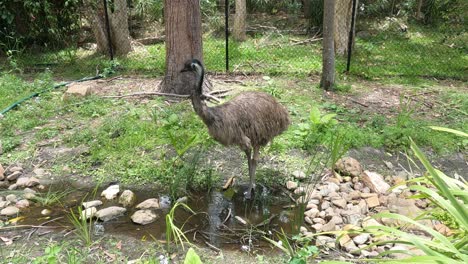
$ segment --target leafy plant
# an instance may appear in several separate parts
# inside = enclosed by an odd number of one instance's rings
[[[180,228],[175,223],[175,211],[180,207],[188,211],[194,215],[196,214],[189,206],[183,203],[176,202],[169,212],[166,216],[166,238],[167,250],[169,253],[169,246],[173,241],[176,245],[180,244],[184,250],[184,243],[191,244],[190,242],[182,230],[185,224],[190,218],[190,216],[184,223]]]
[[[57,203],[60,203],[62,200],[64,198],[72,192],[71,190],[53,191],[54,190],[50,187],[46,193],[40,193],[36,194],[32,200],[42,205],[43,206],[50,206]]]
[[[71,222],[75,229],[75,233],[79,238],[81,240],[85,243],[86,247],[92,245],[93,241],[93,236],[92,232],[93,226],[93,220],[90,218],[88,223],[87,217],[85,215],[85,210],[83,210],[81,206],[79,206],[76,213],[75,212],[74,210],[70,209],[68,216],[69,221]]]
[[[307,149],[311,149],[322,141],[325,135],[338,123],[335,118],[336,114],[333,113],[329,114],[322,115],[319,109],[314,106],[311,110],[307,122],[303,123],[300,123],[298,129],[294,131],[295,135],[302,141],[303,148]]]
[[[318,255],[319,251],[317,247],[309,244],[311,240],[307,238],[299,236],[293,236],[291,241],[285,233],[282,228],[281,233],[276,234],[279,240],[277,241],[271,239],[266,237],[263,238],[285,253],[289,255],[289,262],[287,263],[294,264],[303,264],[307,263],[308,259],[316,257]]]
[[[186,256],[184,260],[184,264],[202,264],[202,262],[200,258],[193,248],[189,248],[189,250],[187,252]]]
[[[32,263],[37,264],[47,263],[48,264],[54,264],[59,263],[59,259],[58,258],[60,253],[62,249],[62,247],[58,245],[54,244],[47,246],[44,251],[45,255],[42,256],[35,259]]]

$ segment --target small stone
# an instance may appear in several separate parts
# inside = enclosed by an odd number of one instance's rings
[[[368,211],[368,207],[366,201],[364,200],[360,200],[358,204],[358,206],[360,209],[360,211],[362,215],[366,215]]]
[[[317,232],[325,231],[323,229],[323,227],[324,225],[320,223],[317,223],[310,226]]]
[[[360,198],[361,197],[361,193],[358,191],[351,191],[349,194],[349,198],[352,200],[356,200]]]
[[[10,168],[9,167],[9,171],[12,173],[16,172],[20,172],[23,171],[23,168],[19,166],[14,166]]]
[[[334,246],[335,242],[335,239],[331,237],[327,236],[320,235],[316,237],[315,245],[318,246],[328,246],[328,244],[332,243]]]
[[[359,227],[355,225],[349,224],[348,224],[344,226],[343,229],[345,231],[354,231],[359,230]]]
[[[346,204],[347,204],[346,200],[341,198],[342,199],[336,199],[332,200],[332,204],[333,204],[338,207],[341,208],[345,208]]]
[[[330,206],[330,202],[328,201],[324,201],[323,203],[322,201],[321,208],[323,210],[325,210],[329,208]]]
[[[386,182],[384,181],[382,176],[379,174],[374,172],[366,171],[362,174],[362,180],[365,185],[370,188],[373,192],[381,194],[385,193],[390,189],[390,185]]]
[[[348,235],[344,235],[339,238],[339,242],[340,246],[343,246],[350,241],[352,241],[350,237]]]
[[[119,185],[112,185],[102,191],[101,196],[105,197],[107,200],[111,200],[117,197],[117,196],[120,191],[120,189]]]
[[[361,233],[363,234],[358,235],[353,238],[354,243],[357,245],[361,245],[365,243],[369,240],[370,236],[370,235],[366,233]]]
[[[331,182],[329,182],[327,186],[331,193],[334,192],[338,192],[340,188],[340,186],[335,183]]]
[[[41,211],[41,215],[47,216],[51,214],[53,212],[49,209],[44,209]]]
[[[335,165],[336,170],[342,175],[347,175],[359,177],[362,172],[362,168],[360,164],[356,159],[349,157],[344,157],[337,161]]]
[[[30,206],[30,204],[28,200],[27,199],[23,199],[16,202],[16,207],[21,208],[19,209],[23,208],[26,208]]]
[[[320,201],[316,199],[312,199],[308,201],[308,204],[312,204],[319,205],[320,203]]]
[[[363,183],[359,182],[353,184],[353,189],[357,191],[361,191],[364,187]]]
[[[302,171],[297,170],[292,173],[294,178],[301,180],[306,178],[306,174]]]
[[[99,200],[95,200],[93,201],[83,202],[82,204],[83,208],[87,209],[93,207],[97,207],[103,204],[103,202]]]
[[[305,194],[305,188],[303,187],[299,187],[294,190],[294,194],[298,195],[302,195]]]
[[[33,187],[39,184],[40,183],[38,179],[34,177],[20,177],[22,178],[18,178],[16,183],[18,187]]]
[[[336,229],[336,225],[333,221],[329,221],[327,224],[323,225],[322,230],[324,232],[328,232],[337,230]]]
[[[137,210],[131,217],[131,218],[133,222],[141,225],[145,225],[154,222],[159,217],[156,213],[151,210]]]
[[[91,207],[87,208],[85,210],[81,211],[81,214],[80,219],[89,219],[94,217],[97,211],[96,207]]]
[[[125,207],[129,207],[133,205],[136,201],[136,195],[130,190],[124,190],[119,198],[119,204],[120,204]]]
[[[22,191],[25,193],[31,193],[35,194],[37,192],[35,190],[28,188],[26,188]]]
[[[23,196],[23,198],[30,200],[34,199],[35,197],[36,199],[36,195],[33,193],[25,193]]]
[[[351,182],[352,178],[353,177],[348,176],[344,176],[346,177],[343,177],[343,181],[346,182]]]
[[[313,208],[318,208],[318,205],[313,203],[308,203],[306,206],[306,210],[309,210]]]
[[[392,170],[394,167],[392,163],[387,161],[383,161],[385,165],[386,165],[388,169]]]
[[[379,195],[376,193],[361,193],[360,196],[365,199],[371,197],[376,197]]]
[[[363,220],[362,225],[365,228],[371,226],[382,226],[382,224],[381,224],[376,220],[372,218],[368,217]]]
[[[312,222],[317,223],[325,224],[325,220],[321,218],[317,217],[315,218],[314,219],[313,217]]]
[[[336,215],[332,217],[330,221],[332,221],[336,224],[338,224],[338,225],[343,223],[343,221],[342,217],[340,217]]]
[[[23,172],[17,171],[14,172],[7,176],[7,180],[12,181],[17,180],[22,173]]]
[[[105,208],[100,210],[96,212],[95,216],[101,220],[105,222],[119,217],[123,215],[127,210],[124,208],[123,207],[111,206],[112,207]]]
[[[298,183],[297,182],[289,181],[286,183],[286,188],[289,190],[293,190],[297,188],[298,187]]]
[[[14,206],[9,206],[5,208],[0,211],[0,215],[10,216],[17,215],[19,213],[20,209]]]
[[[8,201],[0,201],[0,209],[6,207],[12,203]]]
[[[344,193],[350,193],[354,191],[352,187],[352,183],[348,182],[346,183],[340,184],[339,191],[339,192]]]
[[[140,203],[135,207],[138,209],[160,209],[159,200],[156,198],[150,198]]]
[[[18,185],[16,183],[11,185],[8,187],[8,190],[14,190],[18,189]]]
[[[343,245],[344,250],[354,255],[360,255],[360,253],[359,248],[355,245],[353,241],[352,240]]]
[[[81,82],[79,83],[75,82],[68,85],[68,88],[63,97],[63,100],[67,100],[73,96],[85,97],[86,96],[90,95],[92,92],[92,82]]]
[[[373,196],[366,199],[367,206],[368,204],[368,208],[371,208],[376,207],[380,205],[379,198],[375,196]]]
[[[407,252],[407,254],[401,253],[393,253],[389,254],[389,256],[395,259],[403,259],[409,257],[411,253],[410,253],[408,248],[406,246],[400,245],[395,245],[394,247],[390,248],[390,251],[402,251]]]
[[[39,177],[44,175],[46,172],[44,169],[40,168],[37,168],[33,170],[33,173],[38,176],[39,176]]]
[[[10,194],[5,197],[6,201],[10,201],[8,202],[14,203],[16,202],[18,198],[17,197],[15,194]]]
[[[313,208],[309,210],[304,212],[304,215],[307,216],[312,219],[316,217],[318,215],[319,211],[318,209],[314,208]]]
[[[310,225],[313,225],[314,223],[310,217],[306,216],[305,215],[304,220],[305,222]]]
[[[300,227],[300,232],[303,234],[307,232],[308,232],[307,228],[303,226]]]

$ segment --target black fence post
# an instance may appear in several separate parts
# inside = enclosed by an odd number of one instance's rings
[[[108,13],[107,4],[107,0],[103,0],[105,14],[106,26],[107,35],[109,50],[110,56],[110,58],[112,61],[114,56],[113,51],[111,37],[110,27]]]
[[[354,38],[355,21],[356,17],[357,6],[357,0],[353,0],[352,7],[352,14],[351,27],[349,35],[348,44],[348,50],[347,63],[346,72],[348,72],[350,71],[350,67],[352,54],[352,50]]]
[[[229,25],[228,21],[229,17],[229,0],[225,0],[225,41],[225,60],[226,72],[229,72],[229,39],[228,41],[229,33]]]

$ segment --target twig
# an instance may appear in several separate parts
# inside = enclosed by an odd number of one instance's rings
[[[229,208],[228,213],[226,217],[222,223],[224,225],[228,220],[231,216],[231,210],[232,212],[231,208]]]
[[[217,90],[213,91],[212,90],[209,94],[208,92],[208,95],[223,94],[231,91],[235,89],[230,88],[232,89]],[[242,83],[241,81],[237,81],[233,80],[230,82],[238,82]],[[229,81],[224,81],[227,82]]]
[[[58,217],[45,222],[39,225],[40,226],[45,226],[47,224],[63,218],[63,216],[59,217]],[[29,240],[32,235],[39,229],[37,228],[36,228],[32,230],[29,234],[27,238]]]
[[[260,223],[254,226],[257,228],[267,225],[278,215],[274,214],[272,215],[267,219]]]
[[[206,241],[204,241],[207,246],[211,249],[218,253],[222,250],[218,248]]]
[[[347,97],[347,99],[353,102],[365,107],[370,107],[368,105],[358,101],[350,97]]]
[[[153,92],[135,92],[137,93],[125,94],[127,95],[113,96],[103,96],[103,98],[120,98],[136,96],[152,96],[150,95],[159,96],[164,96],[182,98],[188,98],[191,96],[189,95],[182,95],[169,93]]]
[[[322,38],[312,38],[308,39],[301,41],[290,44],[290,46],[300,45],[305,44],[307,44],[322,40]]]

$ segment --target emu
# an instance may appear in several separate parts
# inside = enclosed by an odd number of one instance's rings
[[[196,77],[196,85],[191,97],[192,105],[196,113],[208,128],[209,133],[213,138],[224,146],[237,145],[244,151],[247,157],[250,181],[248,189],[244,196],[248,199],[251,199],[251,193],[255,186],[255,175],[259,154],[260,147],[267,145],[273,138],[286,130],[290,123],[289,114],[285,107],[279,103],[271,95],[261,92],[245,92],[240,94],[224,104],[212,107],[208,107],[204,100],[206,99],[202,92],[202,86],[204,78],[204,68],[202,64],[199,60],[193,59],[187,61],[182,72],[194,72]]]

